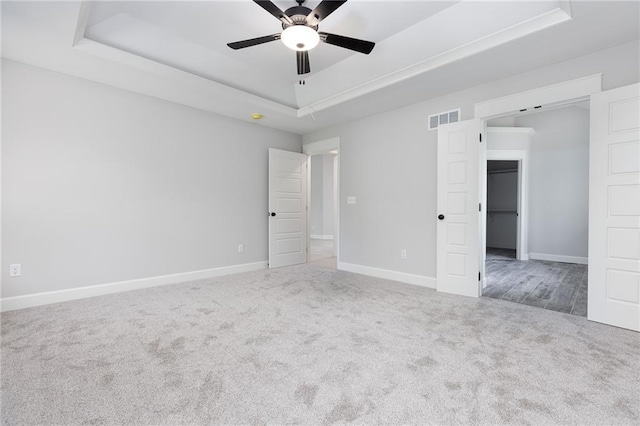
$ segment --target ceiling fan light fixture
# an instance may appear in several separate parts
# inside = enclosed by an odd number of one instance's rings
[[[320,40],[320,38],[316,30],[306,25],[293,25],[284,29],[281,35],[281,39],[284,45],[293,50],[298,51],[307,51],[317,46]]]
[[[270,0],[252,0],[257,4],[281,22],[282,32],[265,36],[234,42],[227,44],[229,48],[236,50],[271,42],[280,39],[286,47],[296,52],[297,75],[304,75],[311,72],[309,56],[308,51],[317,46],[321,41],[327,44],[336,46],[365,54],[370,54],[376,43],[368,41],[324,32],[318,32],[318,26],[321,22],[348,0],[321,0],[314,10],[303,6],[304,0],[294,0],[299,4],[283,11]],[[300,80],[301,85],[305,84],[305,80]]]

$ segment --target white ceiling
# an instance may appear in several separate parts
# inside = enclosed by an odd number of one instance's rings
[[[322,43],[310,52],[312,74],[305,76],[306,84],[301,86],[295,73],[295,54],[277,41],[236,51],[227,47],[225,43],[280,32],[280,22],[253,2],[237,0],[180,2],[147,1],[137,2],[2,2],[2,56],[11,59],[248,121],[252,112],[262,112],[265,117],[259,124],[300,133],[304,133],[423,100],[638,39],[640,35],[640,2],[574,1],[570,3],[555,1],[370,1],[350,0],[320,24],[320,30],[377,42],[371,55],[364,55]],[[275,4],[284,10],[296,3],[276,0]],[[305,6],[312,8],[320,2],[309,0]]]

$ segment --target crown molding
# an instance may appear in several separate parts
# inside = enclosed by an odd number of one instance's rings
[[[298,117],[303,117],[392,85],[448,64],[468,57],[525,36],[564,22],[573,19],[568,8],[562,5],[557,8],[538,16],[511,26],[414,64],[339,93],[311,103],[298,109]]]

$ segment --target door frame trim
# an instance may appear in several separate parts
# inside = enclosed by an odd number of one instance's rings
[[[334,251],[339,265],[340,261],[340,199],[340,136],[302,145],[302,152],[308,155],[307,164],[307,206],[311,206],[311,157],[315,155],[325,154],[329,154],[337,150],[334,161],[334,240]],[[307,263],[310,259],[310,215],[310,211],[307,207]]]

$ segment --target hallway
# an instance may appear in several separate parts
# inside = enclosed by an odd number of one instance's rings
[[[309,263],[322,266],[328,267],[333,269],[337,269],[337,259],[334,255],[334,240],[327,240],[311,238],[310,241],[310,250]]]

